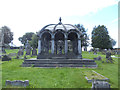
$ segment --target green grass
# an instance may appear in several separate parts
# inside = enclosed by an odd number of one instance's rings
[[[100,61],[96,61],[98,68],[93,69],[93,68],[59,68],[44,68],[26,67],[20,67],[21,63],[22,65],[23,60],[19,59],[12,59],[12,61],[4,61],[2,64],[2,84],[3,88],[6,88],[5,83],[6,80],[29,80],[30,86],[27,87],[30,88],[91,88],[92,84],[93,83],[88,83],[86,79],[85,80],[84,72],[88,71],[92,71],[93,70],[110,79],[110,83],[112,88],[117,88],[118,86],[118,59],[116,58],[112,58],[114,59],[114,63],[113,64],[109,63],[103,63]],[[82,54],[83,58],[92,59],[100,55],[101,56],[103,61],[105,61],[105,55],[103,55],[100,53],[96,54],[98,55],[93,55],[91,52],[90,54],[87,52],[83,52]],[[9,52],[10,54],[11,50],[6,50],[8,54]],[[17,50],[13,51],[11,52],[17,52]]]
[[[95,79],[96,80],[100,79],[98,80],[102,79],[106,79],[106,78],[100,75],[99,75],[96,73],[92,71],[87,71],[83,73],[85,74],[84,75],[90,80]]]

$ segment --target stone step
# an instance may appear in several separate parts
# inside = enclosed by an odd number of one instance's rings
[[[65,59],[65,57],[52,57],[52,59]]]
[[[97,65],[91,65],[77,64],[24,64],[21,66],[26,67],[97,67]]]
[[[24,62],[95,62],[95,60],[91,60],[85,59],[86,60],[81,59],[83,60],[77,59],[41,59],[33,60],[35,59],[32,59],[28,60],[24,60]]]
[[[27,59],[26,61],[25,59],[22,65],[24,67],[33,67],[31,66],[36,67],[85,67],[83,66],[90,67],[97,67],[96,62],[94,60],[86,59]]]
[[[92,65],[96,65],[96,62],[23,62],[23,64],[79,64]]]

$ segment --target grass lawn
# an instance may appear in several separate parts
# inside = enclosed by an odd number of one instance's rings
[[[100,75],[99,75],[96,73],[92,71],[86,71],[85,73],[84,71],[84,75],[90,80],[95,79],[106,79],[106,78]]]
[[[93,70],[110,79],[111,88],[118,88],[118,60],[117,58],[113,58],[114,60],[114,64],[110,63],[102,63],[102,61],[96,61],[98,68],[64,68],[45,68],[27,67],[20,67],[21,63],[22,65],[23,60],[17,59],[12,59],[12,61],[4,61],[2,64],[2,87],[5,88],[6,88],[5,83],[6,80],[29,80],[30,86],[27,88],[91,88],[92,84],[93,83],[88,83],[86,79],[85,78],[84,72],[88,71],[92,71]],[[87,52],[83,52],[82,54],[83,58],[92,59],[100,55],[105,62],[105,55],[103,55],[100,53],[96,54],[98,55],[93,55],[92,51],[90,54]],[[14,53],[18,51],[19,50],[6,50],[7,53]]]

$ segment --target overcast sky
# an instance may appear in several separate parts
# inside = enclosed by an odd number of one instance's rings
[[[108,30],[110,36],[118,42],[118,1],[120,0],[0,0],[0,27],[4,26],[5,25],[9,27],[14,34],[14,38],[13,43],[18,46],[22,44],[20,43],[22,42],[18,41],[18,38],[25,34],[27,32],[37,32],[41,29],[46,25],[51,24],[57,24],[59,21],[59,17],[62,17],[62,23],[65,24],[83,24],[86,29],[88,29],[87,33],[88,33],[90,39],[91,37],[91,33],[93,29],[94,26],[103,25],[105,25]],[[115,47],[118,47],[118,43],[117,43]]]

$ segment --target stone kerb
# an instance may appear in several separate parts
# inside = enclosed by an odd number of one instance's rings
[[[98,79],[95,81],[109,81],[109,79],[102,75],[98,73],[93,70],[91,71],[101,76],[102,77],[106,78],[104,79]],[[88,79],[89,78],[85,76],[86,80],[87,79],[88,83],[90,83],[94,81],[93,79]]]
[[[6,80],[6,86],[19,86],[24,87],[29,86],[29,80],[21,81],[23,80],[16,80],[14,81]]]

